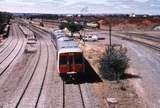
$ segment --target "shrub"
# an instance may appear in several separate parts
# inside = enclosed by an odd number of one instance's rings
[[[130,65],[128,65],[129,60],[126,54],[126,50],[125,52],[124,49],[121,48],[119,49],[112,48],[109,54],[107,49],[106,52],[103,56],[100,61],[101,69],[100,67],[101,71],[101,74],[103,78],[110,80],[118,80],[122,77],[124,76],[126,68]]]

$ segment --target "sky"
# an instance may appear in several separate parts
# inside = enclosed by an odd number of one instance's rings
[[[0,0],[0,11],[14,12],[21,13],[44,13],[59,14],[57,13],[64,14],[76,13],[85,14],[91,13],[95,14],[99,13],[99,14],[103,13],[108,14],[131,14],[129,13],[141,14],[160,15],[160,0]]]

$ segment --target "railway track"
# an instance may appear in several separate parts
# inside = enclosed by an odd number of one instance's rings
[[[15,39],[14,41],[13,36],[14,34],[14,38],[17,38],[17,35],[15,35],[16,33],[14,27],[16,25],[13,24],[11,28],[13,29],[11,31],[10,29],[9,37],[5,43],[3,45],[0,50],[0,55],[4,57],[3,54],[7,52],[7,51],[9,48],[14,46],[15,42],[14,43]],[[9,50],[15,49],[13,48]],[[6,56],[7,54],[4,55]],[[12,52],[11,50],[10,52]]]
[[[14,28],[15,35],[14,33],[15,37],[16,38],[18,38],[13,40],[13,43],[10,44],[10,47],[6,48],[6,50],[2,53],[0,55],[0,63],[1,65],[3,61],[14,51],[17,46],[19,42],[18,42],[20,38],[19,37],[17,34],[15,29]]]
[[[21,31],[17,28],[19,27],[15,26],[16,30],[17,31],[13,31],[18,33],[15,34],[20,37],[15,39],[19,39],[18,43],[15,49],[5,60],[1,65],[0,76],[0,87],[2,88],[4,87],[4,83],[5,83],[10,80],[12,79],[8,78],[10,75],[16,73],[13,71],[12,70],[19,60],[22,55],[23,54],[26,43],[24,37],[23,39],[23,34],[21,34]],[[4,101],[5,100],[5,96],[3,96],[3,90],[1,89],[0,93],[1,91],[0,100],[1,98],[2,96]],[[4,102],[0,101],[0,104]]]
[[[12,96],[10,100],[9,98],[9,100],[4,106],[4,108],[8,108],[12,107],[15,108],[19,106],[21,101],[22,101],[22,99],[26,91],[29,86],[30,83],[33,78],[33,74],[34,75],[40,59],[41,55],[41,45],[40,43],[36,43],[40,45],[38,45],[38,50],[36,54],[31,57],[33,59],[28,63],[26,65],[25,70],[24,74],[25,73],[22,79],[21,78],[21,82],[24,82],[22,83],[18,86],[16,91],[14,92],[13,97]]]
[[[122,33],[120,34],[128,35],[128,37],[135,37],[144,39],[155,42],[160,42],[160,37],[156,36],[147,35],[147,34],[136,33],[132,33],[128,32],[130,33]]]
[[[63,81],[63,108],[71,108],[76,106],[76,108],[86,108],[85,105],[82,92],[80,84],[79,85],[77,81],[77,84],[68,84],[64,82],[66,81]]]
[[[42,38],[39,38],[39,53],[35,60],[33,60],[33,64],[28,67],[29,68],[31,69],[27,70],[29,71],[24,73],[28,73],[28,74],[24,80],[24,81],[23,85],[19,86],[19,87],[13,98],[8,102],[12,104],[6,104],[5,107],[7,108],[11,106],[16,108],[18,107],[22,108],[21,107],[25,108],[32,107],[37,107],[39,103],[39,99],[41,98],[41,95],[43,88],[46,76],[48,67],[49,54],[48,50],[48,46],[46,42],[47,41],[43,41]],[[40,37],[41,36],[36,36],[39,37]],[[37,33],[36,35],[38,35]]]
[[[19,107],[23,107],[24,108],[37,106],[37,103],[39,99],[38,100],[40,93],[41,90],[39,89],[42,88],[43,85],[39,85],[41,86],[36,89],[37,92],[35,92],[35,90],[32,91],[36,93],[37,94],[30,93],[32,92],[28,89],[32,89],[32,87],[30,88],[31,85],[34,79],[37,74],[38,70],[37,72],[38,66],[42,61],[39,60],[43,58],[41,57],[42,55],[42,51],[41,44],[42,44],[40,41],[40,50],[37,62],[36,61],[36,65],[35,65],[31,75],[29,78],[29,80],[28,80],[24,89],[15,107],[15,108]],[[42,80],[41,78],[42,82],[44,78],[45,74],[42,78],[41,76]],[[30,104],[30,101],[34,101],[33,103],[31,102],[33,104]],[[35,96],[32,98],[28,96],[30,96]],[[34,95],[29,95],[29,93],[33,94]],[[27,96],[28,98],[31,100],[27,100]],[[37,81],[41,81],[39,80],[37,80]],[[38,89],[39,91],[39,92],[37,91]],[[38,99],[35,99],[36,98]]]
[[[136,43],[137,43],[150,48],[159,52],[160,52],[160,47],[158,46],[153,45],[140,41],[133,39],[132,39],[128,37],[121,36],[116,34],[113,34],[112,36],[120,38],[126,40]]]
[[[42,35],[44,38],[48,38],[49,39],[48,37],[50,36],[50,32],[47,32],[46,30],[39,28],[35,26],[31,26],[32,28],[33,29],[34,29],[41,34],[42,34]],[[44,36],[45,36],[46,37],[44,37]]]
[[[0,63],[1,67],[0,72],[0,76],[4,73],[11,64],[19,54],[20,52],[24,47],[25,43],[23,37],[20,37],[20,35],[16,33],[17,34],[14,34],[18,36],[16,40],[14,41],[17,41],[13,44],[13,48],[11,47],[12,48],[7,48],[8,52],[4,53],[1,54]]]
[[[39,94],[38,95],[38,99],[37,99],[35,107],[37,107],[40,99],[41,95],[44,85],[47,73],[47,71],[49,63],[49,49],[47,44],[46,42],[47,50],[47,64],[45,69],[45,73],[43,78],[42,83]]]
[[[63,80],[62,88],[63,88],[62,92],[63,90],[63,94],[62,98],[63,96],[63,102],[62,100],[63,106],[62,104],[63,108],[69,108],[77,106],[79,108],[85,108],[85,105],[82,92],[80,84],[78,84],[78,81],[76,85],[72,84],[66,84]],[[41,34],[46,35],[44,36],[49,35],[48,32],[44,32],[46,31],[39,29],[41,28],[34,27],[35,31],[36,30]],[[59,77],[58,75],[57,77]]]
[[[0,53],[1,53],[8,47],[10,47],[8,46],[12,43],[13,39],[13,24],[10,28],[11,30],[9,32],[9,37],[4,41],[6,42],[3,42],[0,46]]]

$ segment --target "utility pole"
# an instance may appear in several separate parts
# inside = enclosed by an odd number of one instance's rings
[[[109,20],[108,22],[109,26],[108,24],[109,28],[109,40],[108,53],[109,57],[108,55],[108,62],[110,65],[110,59],[112,48],[112,47],[111,43],[112,45],[111,40],[111,20]]]
[[[108,22],[109,26],[109,47],[108,45],[109,53],[110,55],[112,48],[111,35],[111,30],[112,32],[111,27],[111,22]]]
[[[111,48],[111,23],[109,21],[109,45]]]

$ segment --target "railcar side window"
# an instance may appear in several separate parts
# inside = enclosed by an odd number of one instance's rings
[[[60,56],[59,63],[61,65],[67,64],[67,56]]]
[[[74,58],[75,64],[82,64],[83,62],[83,58],[82,54],[77,54],[79,55],[74,55]]]

